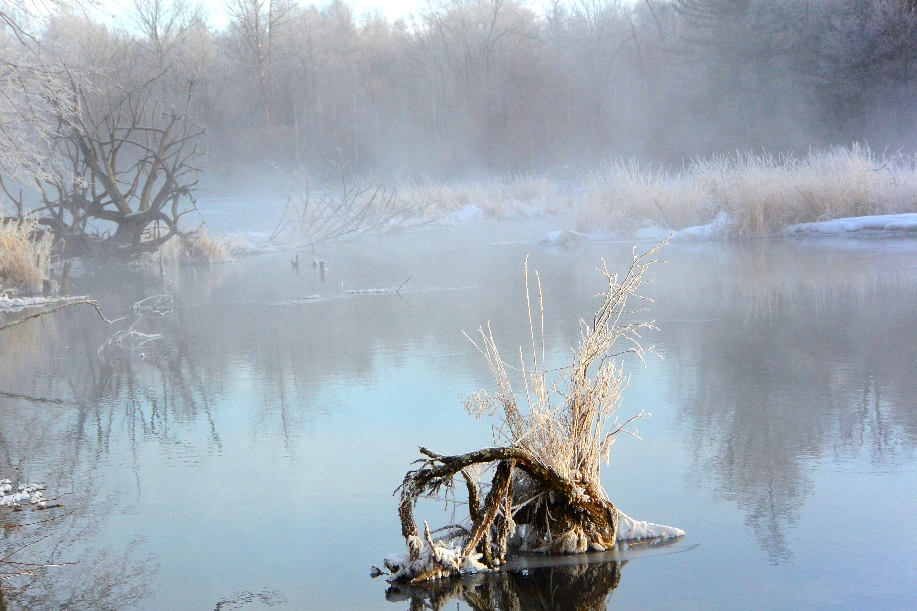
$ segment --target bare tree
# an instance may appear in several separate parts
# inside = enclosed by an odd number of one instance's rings
[[[203,5],[186,0],[133,0],[133,20],[160,64],[164,66],[168,64],[176,48],[187,42],[188,38],[204,27],[205,15]]]
[[[114,255],[127,256],[153,251],[172,237],[180,234],[179,219],[193,208],[193,189],[197,182],[198,141],[204,130],[195,125],[188,113],[193,83],[189,82],[183,107],[167,106],[162,100],[157,86],[165,74],[161,72],[128,86],[115,84],[110,78],[100,78],[96,88],[71,73],[68,78],[74,109],[54,107],[58,127],[53,139],[53,152],[59,163],[38,168],[32,172],[40,203],[34,211],[41,215],[40,221],[70,248],[100,250]],[[24,206],[23,195],[12,192],[6,182],[0,181],[7,196],[15,200],[21,210]]]
[[[238,46],[237,51],[241,53],[256,71],[264,99],[263,110],[266,124],[270,128],[272,124],[272,109],[275,95],[273,61],[273,47],[276,31],[287,19],[294,5],[284,0],[233,0],[225,5],[231,19],[231,27],[235,35],[235,41]]]
[[[48,15],[58,12],[63,3],[51,0],[28,3],[17,0],[9,0],[0,4],[0,176],[28,177],[30,168],[34,169],[48,160],[56,125],[49,107],[52,102],[62,109],[68,105],[69,100],[62,95],[63,83],[53,61],[49,61],[44,45],[36,33],[42,20]]]

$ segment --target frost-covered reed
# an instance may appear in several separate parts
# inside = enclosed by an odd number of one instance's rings
[[[501,357],[490,328],[480,328],[481,343],[474,343],[485,357],[495,379],[497,390],[492,395],[481,389],[466,399],[466,409],[475,416],[489,415],[496,418],[495,439],[496,444],[522,448],[540,463],[582,486],[597,498],[608,499],[600,483],[600,464],[608,460],[610,448],[617,435],[626,429],[614,417],[629,379],[625,374],[617,357],[630,352],[642,360],[646,354],[655,354],[652,347],[641,346],[641,330],[656,328],[650,322],[625,320],[632,312],[628,309],[627,300],[640,300],[639,289],[645,284],[644,273],[655,262],[652,258],[665,243],[663,242],[641,255],[634,254],[631,266],[622,278],[603,267],[600,271],[608,283],[603,300],[591,322],[581,321],[581,338],[573,354],[572,364],[560,370],[558,377],[553,378],[545,366],[544,321],[540,282],[537,278],[539,303],[536,312],[541,318],[533,318],[528,270],[526,268],[526,282],[531,344],[531,362],[523,358],[518,371],[525,393],[515,393],[508,365]],[[628,423],[645,415],[641,412],[628,419]]]
[[[588,177],[585,196],[576,207],[578,228],[587,231],[597,231],[651,224],[674,230],[707,223],[724,212],[728,214],[727,234],[737,237],[759,237],[777,234],[790,225],[848,217],[917,211],[917,159],[903,154],[877,154],[865,145],[855,144],[850,147],[837,147],[826,150],[815,150],[804,156],[741,153],[694,160],[687,166],[675,170],[641,165],[635,161],[613,160]]]
[[[12,290],[17,293],[28,295],[41,294],[48,267],[52,238],[48,232],[40,232],[36,221],[28,220],[21,221],[7,220],[0,222],[0,290]]]
[[[211,263],[219,263],[231,261],[231,251],[226,239],[210,235],[206,228],[202,228],[196,231],[186,234],[181,240],[181,259],[188,262]]]
[[[482,181],[472,181],[437,184],[430,181],[416,182],[401,185],[400,196],[406,200],[431,202],[425,210],[426,217],[439,217],[466,210],[477,210],[483,218],[523,218],[555,213],[570,206],[570,200],[560,184],[546,176],[534,175],[518,175],[507,178],[494,178]]]

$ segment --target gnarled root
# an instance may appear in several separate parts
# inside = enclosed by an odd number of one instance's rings
[[[407,473],[401,487],[399,514],[408,553],[389,556],[385,562],[394,579],[408,579],[418,582],[469,572],[493,570],[505,562],[509,539],[518,525],[526,526],[525,547],[534,551],[557,553],[583,552],[589,549],[606,549],[614,546],[617,524],[617,511],[594,484],[570,480],[555,470],[538,462],[525,450],[515,447],[495,447],[455,456],[443,456],[421,448],[425,457],[418,468]],[[464,477],[469,495],[469,514],[472,530],[452,529],[444,538],[434,539],[425,524],[424,542],[420,537],[412,512],[420,495],[436,495],[442,487],[452,488],[453,477],[460,474]],[[497,467],[484,506],[480,507],[478,488],[467,470],[471,465],[497,463]],[[523,505],[514,512],[512,507]]]

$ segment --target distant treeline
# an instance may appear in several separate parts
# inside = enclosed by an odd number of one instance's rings
[[[117,80],[120,70],[133,74],[169,71],[171,76],[161,95],[174,95],[178,108],[190,89],[195,122],[205,127],[206,166],[234,172],[251,163],[274,162],[286,167],[297,158],[317,172],[337,158],[359,171],[452,178],[482,173],[553,172],[592,166],[611,155],[635,155],[644,160],[679,162],[688,157],[740,149],[788,150],[867,140],[874,148],[912,146],[917,128],[917,0],[550,0],[537,9],[520,0],[433,0],[419,5],[411,19],[390,21],[380,14],[357,15],[341,0],[319,8],[285,0],[230,0],[230,24],[220,31],[208,27],[205,10],[184,0],[134,0],[131,21],[118,29],[94,23],[81,11],[58,12],[43,21],[37,35],[46,54],[59,54],[71,68]],[[4,45],[24,44],[7,30]]]

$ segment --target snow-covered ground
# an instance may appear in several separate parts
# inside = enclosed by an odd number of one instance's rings
[[[0,312],[17,312],[27,308],[42,307],[60,304],[83,299],[89,299],[88,296],[50,297],[9,297],[0,293]]]
[[[903,213],[901,214],[866,216],[844,218],[825,221],[793,225],[787,228],[786,233],[793,235],[841,235],[868,231],[908,234],[917,234],[917,213]]]
[[[722,239],[730,236],[731,217],[725,212],[721,212],[716,218],[707,224],[689,227],[674,231],[654,225],[636,230],[630,236],[602,233],[588,234],[570,230],[553,231],[544,235],[540,241],[545,244],[566,245],[589,242],[603,242],[631,238],[638,241],[660,241],[668,236],[671,241],[685,241]],[[896,214],[852,217],[792,225],[786,228],[780,235],[795,236],[840,236],[856,234],[899,235],[917,235],[917,212]]]

